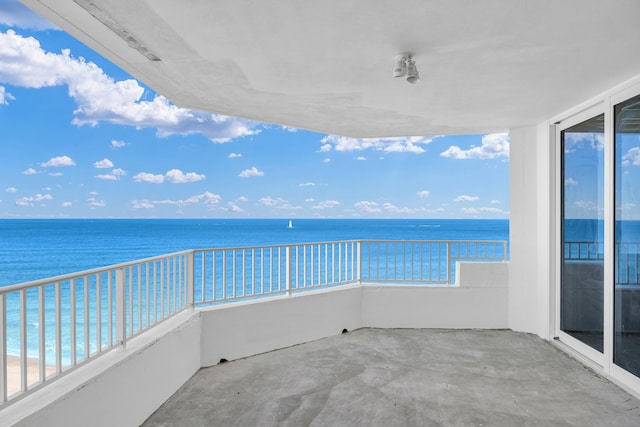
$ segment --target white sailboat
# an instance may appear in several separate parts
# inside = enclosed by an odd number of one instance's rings
[[[292,220],[289,220],[288,227],[286,228],[294,228],[292,222]]]

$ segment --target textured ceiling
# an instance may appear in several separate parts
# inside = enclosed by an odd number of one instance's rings
[[[640,0],[561,0],[475,0],[323,0],[319,1],[275,0],[181,1],[169,0],[22,0],[23,2],[178,105],[228,115],[354,137],[368,137],[501,132],[517,126],[537,124],[640,73]],[[415,86],[392,76],[396,53],[412,52],[422,78]]]

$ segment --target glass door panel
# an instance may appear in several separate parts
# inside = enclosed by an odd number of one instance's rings
[[[615,207],[614,282],[615,286],[614,303],[614,349],[613,360],[615,364],[640,377],[640,200],[640,95],[614,106],[615,149]]]
[[[598,351],[603,353],[604,257],[604,113],[565,129],[561,132],[562,166],[561,170],[562,178],[562,221],[561,225],[562,251],[560,294],[560,330]]]

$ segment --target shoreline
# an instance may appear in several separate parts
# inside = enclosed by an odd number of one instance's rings
[[[21,386],[21,370],[20,357],[13,355],[6,355],[7,365],[7,396],[11,396],[16,393],[20,392]],[[29,357],[27,359],[27,381],[29,385],[37,384],[40,380],[39,365],[39,358]],[[56,370],[54,365],[45,365],[45,372],[47,377],[53,376]]]

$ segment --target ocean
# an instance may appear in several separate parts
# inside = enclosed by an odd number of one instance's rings
[[[288,228],[289,219],[7,219],[0,221],[0,264],[2,268],[0,286],[8,285],[190,249],[230,247],[361,239],[428,240],[509,240],[509,220],[368,219],[292,219],[293,228]]]
[[[509,220],[447,220],[395,219],[391,220],[357,219],[293,219],[291,229],[288,219],[22,219],[0,219],[0,287],[70,273],[191,249],[220,248],[352,240],[509,240]],[[15,292],[7,300],[7,353],[19,355],[20,343],[19,297]],[[38,304],[27,303],[27,355],[38,357]],[[53,329],[48,325],[46,341],[46,359],[49,364],[55,359]],[[63,351],[64,363],[69,364],[68,327],[65,322],[63,333],[65,344]],[[83,306],[82,292],[78,292],[76,299],[78,308]],[[83,334],[82,320],[79,319],[78,336]],[[29,298],[37,298],[36,291],[29,291]],[[47,313],[47,319],[52,322],[53,314]],[[52,300],[47,310],[53,310]],[[83,353],[79,350],[80,359]]]

